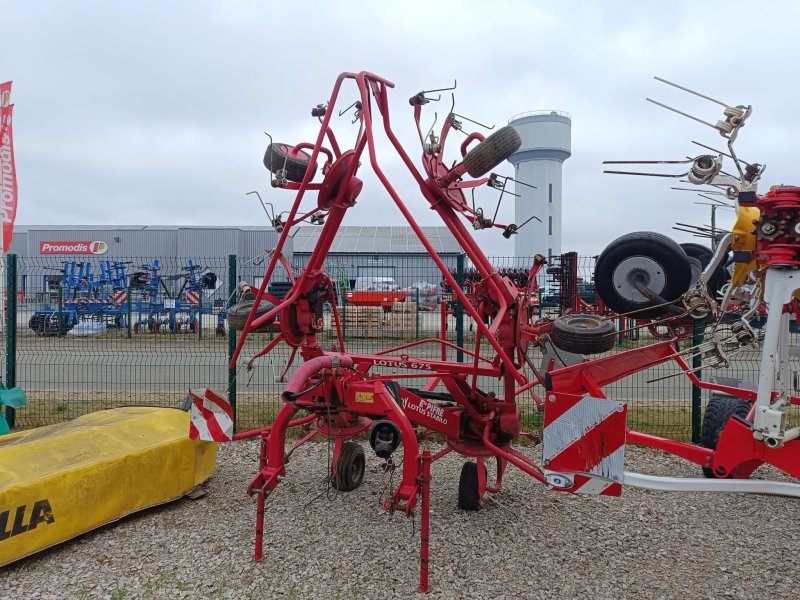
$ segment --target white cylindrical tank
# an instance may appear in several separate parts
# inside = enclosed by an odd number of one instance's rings
[[[516,198],[514,223],[520,226],[534,216],[542,220],[531,219],[515,237],[515,257],[529,259],[538,253],[550,257],[561,254],[562,181],[562,164],[571,154],[571,120],[568,114],[560,111],[548,110],[523,113],[512,117],[508,122],[520,134],[522,141],[520,148],[508,159],[515,167],[515,193],[520,196]],[[533,185],[534,189],[522,184]]]

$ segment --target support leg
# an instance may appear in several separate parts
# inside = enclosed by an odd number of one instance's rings
[[[430,524],[429,520],[431,467],[432,457],[429,450],[425,450],[419,460],[419,474],[418,479],[420,486],[421,499],[420,552],[420,582],[418,590],[421,594],[429,592],[429,534]]]
[[[255,541],[254,556],[254,560],[261,561],[263,557],[263,533],[265,506],[265,493],[262,488],[257,494],[256,536]],[[263,470],[266,466],[267,462],[267,449],[269,438],[269,433],[264,433],[260,439],[259,470]]]
[[[765,441],[768,446],[775,448],[782,446],[784,436],[786,391],[788,384],[788,364],[787,359],[788,347],[788,315],[783,314],[783,306],[789,302],[796,289],[800,288],[800,271],[792,269],[780,269],[772,267],[767,270],[765,281],[765,297],[769,310],[766,326],[758,384],[758,389],[753,420],[753,432],[756,439]],[[773,405],[772,398],[773,391],[778,391],[778,397]]]

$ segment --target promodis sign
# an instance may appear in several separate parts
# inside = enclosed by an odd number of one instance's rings
[[[108,246],[106,242],[100,241],[40,241],[40,254],[93,254],[98,255],[105,254],[108,250]]]

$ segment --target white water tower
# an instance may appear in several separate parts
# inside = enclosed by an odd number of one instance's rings
[[[562,164],[571,154],[571,119],[567,113],[554,110],[521,113],[509,119],[509,124],[520,134],[522,141],[520,148],[508,159],[515,167],[515,181],[535,186],[536,190],[518,183],[515,187],[515,193],[519,195],[515,203],[515,222],[518,226],[530,220],[515,237],[515,257],[529,259],[538,253],[549,257],[561,255],[562,183]],[[533,215],[542,220],[532,219]]]

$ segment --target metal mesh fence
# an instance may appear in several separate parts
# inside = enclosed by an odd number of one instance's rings
[[[114,261],[63,256],[18,259],[17,264],[16,383],[28,393],[28,405],[16,412],[17,426],[30,427],[65,420],[98,409],[131,404],[179,405],[187,387],[206,385],[217,387],[225,385],[226,346],[224,336],[224,308],[227,298],[227,259],[194,257],[187,259],[132,258]]]
[[[260,285],[266,264],[257,261],[240,264],[235,257],[196,257],[159,261],[149,258],[104,261],[82,257],[19,258],[16,263],[17,311],[10,325],[16,328],[15,382],[28,393],[28,404],[16,412],[16,427],[32,427],[66,420],[94,410],[130,404],[180,406],[188,387],[209,387],[235,396],[239,430],[266,425],[275,417],[286,378],[301,361],[299,355],[290,367],[291,348],[281,343],[268,355],[247,364],[278,332],[274,330],[249,336],[236,366],[235,389],[230,389],[228,363],[232,348],[224,313],[238,281]],[[457,360],[457,350],[421,340],[440,339],[475,350],[475,327],[427,256],[404,255],[382,259],[379,266],[354,266],[345,256],[329,257],[324,266],[335,285],[336,306],[341,320],[346,352],[378,353],[396,346],[408,346],[402,351],[419,358]],[[606,388],[609,397],[628,402],[629,425],[637,430],[685,439],[692,435],[693,413],[699,418],[698,395],[694,396],[690,381],[671,362],[630,376]],[[537,309],[540,316],[556,315],[582,301],[585,307],[597,307],[592,280],[594,258],[567,255],[554,258],[536,279],[540,289]],[[753,351],[736,355],[729,369],[706,370],[703,377],[732,377],[756,383],[761,355]],[[633,328],[634,322],[618,320],[619,333],[615,351],[633,349],[656,341],[652,331]],[[531,260],[502,257],[490,259],[500,272],[524,288]],[[444,257],[453,274],[469,289],[476,280],[475,270],[461,256]],[[324,310],[325,329],[317,339],[326,350],[339,346],[333,319],[333,306],[327,303]],[[539,427],[542,421],[531,398],[519,398],[525,428]],[[279,267],[269,284],[271,294],[281,297],[288,289],[289,276]],[[792,393],[798,393],[799,358],[791,357]],[[502,393],[500,381],[479,380],[482,389]],[[540,364],[541,352],[534,348],[530,351],[533,364]],[[292,267],[298,270],[305,264],[301,256]],[[493,354],[485,341],[479,351]]]

